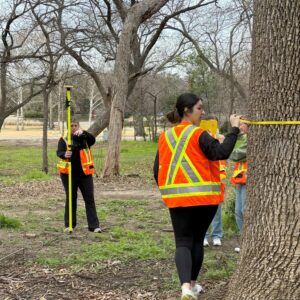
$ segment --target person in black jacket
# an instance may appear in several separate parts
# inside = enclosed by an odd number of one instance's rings
[[[79,187],[82,194],[85,204],[88,226],[88,230],[95,233],[101,232],[97,215],[94,198],[94,190],[92,174],[94,166],[91,158],[88,167],[88,171],[84,170],[85,166],[83,167],[81,156],[80,157],[81,150],[86,149],[86,153],[89,153],[90,148],[95,142],[95,137],[91,134],[81,129],[78,121],[73,120],[71,123],[71,138],[72,140],[71,151],[67,151],[67,145],[65,140],[62,136],[58,142],[57,152],[57,156],[61,158],[63,162],[67,160],[71,160],[72,172],[72,227],[75,228],[77,224],[76,211],[77,213],[77,192]],[[69,210],[68,187],[68,174],[61,169],[59,169],[60,175],[66,194],[65,213],[64,215],[65,231],[67,231],[69,227]]]
[[[211,188],[210,181],[217,186],[221,179],[217,176],[220,165],[209,161],[225,160],[229,157],[235,145],[239,131],[240,115],[230,115],[231,130],[222,143],[215,139],[206,131],[198,130],[201,117],[204,113],[202,99],[196,95],[187,92],[178,97],[174,110],[167,115],[168,120],[175,125],[174,130],[168,130],[160,135],[158,146],[158,150],[153,167],[154,177],[162,193],[163,199],[169,211],[173,228],[176,248],[175,255],[175,261],[182,291],[181,300],[196,300],[203,289],[196,281],[203,262],[204,255],[203,242],[208,228],[221,202],[221,196],[212,193],[218,190]],[[205,188],[201,191],[201,186]]]

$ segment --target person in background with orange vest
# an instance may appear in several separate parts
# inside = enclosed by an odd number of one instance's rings
[[[211,232],[210,234],[208,229],[203,244],[206,248],[207,246],[208,248],[209,244],[208,238],[211,234],[213,246],[219,246],[223,245],[221,240],[223,236],[222,223],[222,204],[221,202],[218,206],[217,212],[216,213],[211,224],[212,228],[211,227]],[[225,196],[225,184],[224,182],[227,176],[227,165],[226,160],[221,160],[219,161],[220,165],[220,169],[221,189],[221,196],[222,202],[224,202]],[[222,141],[225,138],[222,134],[222,138],[218,137],[219,142],[222,143]]]
[[[186,93],[179,96],[177,100],[175,110],[167,115],[170,122],[178,125],[159,135],[158,150],[154,164],[154,176],[165,204],[169,209],[174,232],[176,248],[175,261],[181,285],[182,295],[181,300],[192,300],[197,298],[202,289],[196,282],[203,260],[203,243],[206,232],[221,202],[221,185],[219,160],[223,160],[228,158],[234,147],[239,131],[240,116],[232,115],[229,120],[233,128],[221,145],[217,139],[210,136],[208,132],[199,127],[200,118],[204,113],[201,98],[191,93]]]
[[[73,120],[71,123],[71,136],[72,142],[71,151],[67,151],[67,144],[64,138],[62,136],[58,142],[57,155],[61,159],[58,165],[58,169],[66,194],[65,213],[64,215],[65,231],[67,231],[69,227],[69,211],[68,188],[68,163],[71,159],[72,169],[72,223],[73,221],[72,227],[75,228],[77,224],[76,214],[77,210],[77,192],[79,187],[82,194],[85,204],[88,226],[88,230],[92,232],[99,233],[101,232],[97,215],[94,198],[94,190],[92,173],[94,173],[94,167],[92,155],[90,148],[95,142],[95,137],[91,134],[81,129],[78,121]]]
[[[212,239],[213,246],[221,246],[222,244],[221,240],[223,236],[222,223],[222,204],[219,204],[217,211],[215,215],[211,224],[211,232],[207,231],[205,237],[203,244],[205,248],[209,246],[209,242],[208,240],[211,235]],[[225,136],[219,133],[218,128],[218,118],[215,116],[209,116],[205,115],[201,118],[200,127],[204,129],[213,137],[218,139],[220,143],[223,143]],[[222,202],[224,201],[225,193],[225,183],[223,182],[227,175],[226,169],[227,165],[225,160],[219,160],[220,166],[221,190],[221,194]]]
[[[230,179],[231,183],[236,186],[235,216],[236,223],[241,234],[243,228],[244,216],[244,212],[246,200],[246,193],[247,171],[247,163],[246,159],[247,155],[247,139],[248,125],[242,122],[239,128],[241,134],[238,139],[240,143],[239,147],[235,148],[229,158],[233,161],[236,162],[233,173]],[[236,246],[235,251],[240,253],[240,248]]]

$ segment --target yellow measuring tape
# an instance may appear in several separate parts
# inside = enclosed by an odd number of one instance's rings
[[[241,119],[240,122],[247,124],[262,125],[300,125],[300,121],[253,121],[245,120]]]

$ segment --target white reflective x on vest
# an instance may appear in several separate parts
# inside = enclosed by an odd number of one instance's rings
[[[198,182],[203,180],[200,175],[188,157],[185,151],[187,145],[189,140],[197,128],[196,126],[190,125],[185,128],[178,139],[176,135],[174,129],[167,130],[166,135],[166,139],[170,149],[172,152],[172,156],[170,166],[168,171],[167,180],[167,185],[173,184],[179,167],[181,167],[181,169],[187,178],[189,182]]]
[[[166,131],[165,136],[166,141],[172,153],[172,156],[166,179],[166,185],[159,188],[163,198],[172,197],[205,195],[216,195],[220,194],[220,184],[217,182],[205,182],[186,153],[186,148],[190,139],[198,127],[190,125],[184,128],[179,137],[176,134],[174,128]],[[181,183],[175,184],[174,181],[179,168],[181,169],[189,183]]]

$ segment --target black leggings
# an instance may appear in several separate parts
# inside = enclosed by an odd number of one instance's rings
[[[93,230],[99,226],[99,221],[97,215],[94,198],[94,190],[93,179],[92,175],[86,176],[76,176],[75,177],[73,173],[72,178],[72,227],[75,228],[77,224],[77,193],[78,187],[82,194],[85,204],[87,221],[89,230]],[[61,174],[61,179],[66,193],[65,212],[64,219],[65,223],[65,227],[69,227],[69,210],[68,176],[67,174]]]
[[[200,271],[203,261],[204,252],[203,247],[203,243],[206,232],[213,219],[219,205],[206,205],[204,206],[182,207],[169,209],[175,236],[176,250],[175,259],[177,270],[181,284],[186,283],[190,283],[191,280],[196,280]]]

